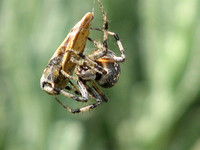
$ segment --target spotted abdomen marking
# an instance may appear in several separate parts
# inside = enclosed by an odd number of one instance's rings
[[[120,74],[120,64],[115,62],[113,63],[104,63],[99,65],[103,66],[107,71],[107,74],[103,75],[104,74],[97,73],[96,82],[101,86],[105,88],[109,88],[115,85],[117,82],[119,78]]]
[[[119,78],[121,69],[120,67],[120,63],[118,62],[107,61],[110,57],[111,59],[114,54],[116,57],[115,53],[109,50],[107,54],[103,57],[98,60],[97,59],[97,63],[103,67],[107,72],[108,73],[104,75],[104,74],[97,73],[96,78],[97,79],[95,79],[97,83],[101,86],[105,88],[109,88],[115,85],[117,82]]]

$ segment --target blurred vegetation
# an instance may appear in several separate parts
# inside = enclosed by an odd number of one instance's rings
[[[102,17],[96,1],[91,0],[0,0],[0,119],[0,149],[5,150],[87,150],[200,150],[200,144],[200,30],[200,0],[184,0],[180,1],[168,0],[123,0],[101,0],[103,4],[108,17],[110,30],[118,33],[126,51],[127,60],[122,65],[122,73],[118,83],[114,88],[102,90],[109,96],[110,101],[106,104],[105,103],[95,110],[75,115],[68,112],[59,105],[52,97],[41,90],[39,81],[44,68],[56,49],[71,29],[81,18],[87,12],[94,8],[95,16],[93,27],[102,27]],[[109,37],[109,46],[118,54],[118,49],[113,37]],[[81,105],[76,102],[59,96],[67,104],[75,108]],[[98,40],[103,37],[92,30],[91,36]],[[87,44],[87,49],[91,49],[92,45]]]

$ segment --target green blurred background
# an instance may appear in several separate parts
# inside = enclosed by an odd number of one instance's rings
[[[110,100],[107,104],[103,104],[95,110],[75,115],[68,112],[57,103],[54,98],[41,90],[39,83],[43,70],[56,49],[74,25],[88,12],[94,8],[95,18],[92,27],[102,27],[102,16],[96,0],[0,0],[0,149],[5,150],[100,150],[200,150],[200,144],[200,0],[194,0],[108,0],[101,0],[109,20],[109,29],[119,34],[121,40],[126,51],[127,60],[122,65],[121,77],[117,85],[110,89],[102,89],[108,96]],[[75,101],[61,97],[63,102],[74,108],[85,105],[84,103],[79,104]],[[117,45],[113,37],[109,37],[109,47],[119,55]],[[102,40],[102,34],[92,31],[91,36],[97,40]],[[86,51],[93,49],[92,45],[88,43]]]

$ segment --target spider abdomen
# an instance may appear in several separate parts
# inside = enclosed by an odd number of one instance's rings
[[[101,58],[100,58],[97,60],[96,61],[99,65],[103,67],[107,72],[107,74],[103,74],[97,73],[96,75],[96,79],[95,79],[97,83],[101,86],[105,88],[109,88],[115,85],[117,82],[119,78],[121,69],[120,68],[120,63],[115,61],[111,61],[113,57],[116,57],[115,53],[109,50],[108,50],[107,54]]]
[[[96,79],[95,79],[98,84],[102,87],[107,88],[109,88],[115,85],[117,82],[119,78],[120,74],[120,64],[116,62],[107,62],[105,63],[97,63],[100,65],[106,70],[107,70],[107,74],[104,75],[104,74],[97,73]]]

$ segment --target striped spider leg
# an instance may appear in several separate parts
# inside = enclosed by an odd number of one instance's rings
[[[92,98],[96,99],[97,101],[96,103],[90,104],[86,106],[80,108],[74,109],[69,108],[69,107],[64,104],[54,95],[55,98],[58,103],[66,109],[72,113],[78,113],[87,111],[91,109],[93,109],[100,105],[102,102],[103,101],[107,101],[108,99],[96,85],[93,85],[92,81],[91,80],[92,89],[91,87],[87,85],[85,81],[81,82],[85,85],[84,86],[87,90],[86,92],[92,96]],[[68,90],[73,90],[76,94],[81,95],[77,90],[77,93],[75,89],[75,92],[72,88],[66,87],[70,89]],[[83,79],[80,79],[76,82],[79,82]],[[82,90],[81,88],[80,90]]]

